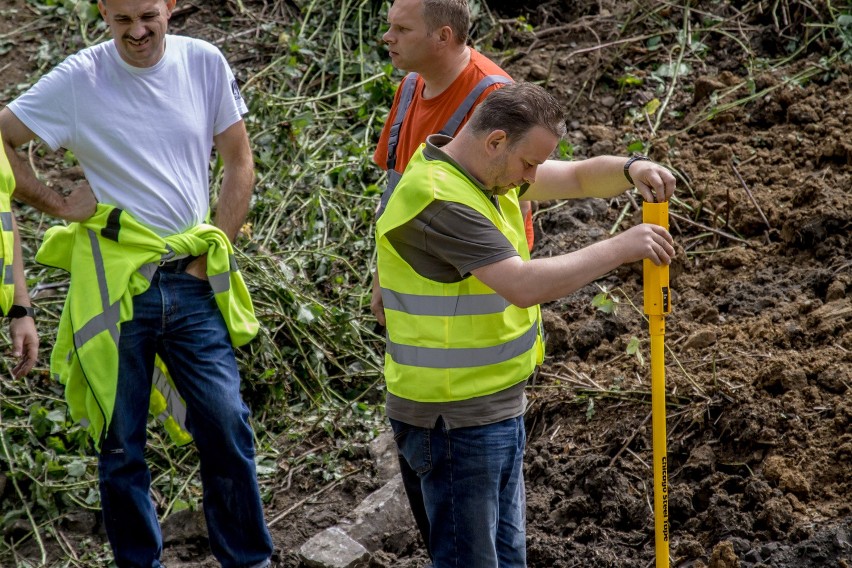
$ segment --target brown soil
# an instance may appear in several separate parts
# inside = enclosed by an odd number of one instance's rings
[[[741,42],[757,57],[775,60],[785,53],[785,38],[825,6],[818,2],[754,2],[738,7],[701,0],[693,9],[694,26],[708,12],[736,23],[726,33],[701,36],[707,52],[687,57],[693,71],[681,76],[667,99],[668,78],[657,92],[650,73],[671,54],[649,51],[642,40],[596,49],[618,39],[618,25],[645,12],[634,2],[524,2],[537,38],[507,20],[519,15],[514,3],[490,3],[506,21],[492,40],[495,50],[513,46],[515,54],[505,65],[515,78],[542,81],[567,104],[570,136],[575,158],[625,152],[631,139],[653,140],[652,157],[679,172],[679,203],[672,204],[672,230],[680,252],[671,272],[673,311],[667,320],[668,459],[672,566],[757,567],[852,566],[852,130],[852,65],[835,62],[797,83],[787,79],[821,66],[820,59],[838,50],[836,43],[815,41],[791,65],[749,71]],[[637,567],[653,565],[654,551],[649,362],[625,353],[629,339],[636,336],[647,354],[647,326],[642,316],[641,266],[624,267],[600,282],[618,302],[617,312],[608,315],[591,307],[596,285],[544,308],[549,356],[529,393],[527,470],[529,565],[540,568],[584,566]],[[379,484],[366,456],[353,457],[350,471],[365,468],[320,495],[321,479],[294,471],[270,505],[269,519],[293,511],[272,527],[282,566],[299,566],[295,552],[306,539],[341,518]],[[616,224],[625,227],[641,221],[641,214],[624,197],[610,201],[539,204],[537,256],[561,254],[606,237]],[[426,558],[414,531],[387,536],[385,550],[374,556],[371,566],[422,567]],[[212,560],[190,544],[166,548],[170,566],[214,566]],[[631,120],[631,112],[655,97],[667,101],[666,116],[651,133],[656,116]],[[17,81],[33,63],[14,51],[4,55],[4,81]],[[212,32],[199,21],[205,7],[174,24],[205,38]],[[676,31],[683,17],[681,9],[653,7],[657,17],[670,18]],[[628,70],[645,83],[623,89],[613,80]],[[749,81],[758,96],[743,104],[724,106],[749,95]],[[23,0],[12,1],[24,22],[28,12]],[[0,35],[13,24],[0,18]],[[721,111],[706,121],[712,107]]]

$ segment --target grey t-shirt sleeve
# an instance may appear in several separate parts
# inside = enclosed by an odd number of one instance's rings
[[[421,276],[440,282],[448,283],[457,282],[466,278],[473,270],[520,254],[490,220],[472,208],[459,203],[446,201],[433,201],[413,219],[387,233],[387,238],[399,255]]]

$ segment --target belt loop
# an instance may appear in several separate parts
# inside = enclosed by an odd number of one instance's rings
[[[168,245],[166,245],[167,251],[166,253],[162,255],[158,266],[163,266],[172,259],[175,255],[174,250]]]

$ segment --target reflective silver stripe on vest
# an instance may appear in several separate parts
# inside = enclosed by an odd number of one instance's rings
[[[74,343],[76,348],[79,349],[87,342],[103,331],[108,330],[112,336],[114,343],[118,341],[118,326],[120,315],[120,303],[116,302],[111,306],[104,308],[103,312],[93,317],[74,333]]]
[[[384,308],[403,312],[407,314],[419,316],[460,316],[481,315],[501,313],[511,304],[498,294],[490,294],[447,296],[436,296],[404,294],[383,287],[381,291]]]
[[[177,392],[172,386],[167,377],[157,365],[155,365],[152,377],[153,381],[153,386],[162,394],[166,401],[167,409],[158,417],[164,422],[170,416],[174,418],[182,431],[186,431],[186,409]]]
[[[211,288],[215,294],[226,292],[230,290],[230,281],[231,273],[238,272],[238,268],[235,256],[233,254],[229,254],[229,272],[222,273],[210,276],[208,278]]]
[[[227,292],[230,288],[230,272],[220,273],[221,274],[213,275],[208,277],[209,283],[215,295],[223,292]]]
[[[498,364],[523,354],[534,348],[538,333],[538,322],[536,321],[529,330],[519,337],[515,339],[496,346],[477,348],[432,348],[398,344],[394,343],[388,338],[386,342],[386,350],[389,356],[398,364],[418,367],[443,369],[454,368],[466,368]]]
[[[13,265],[6,265],[4,271],[3,283],[6,285],[14,285],[14,270]]]
[[[0,212],[0,226],[3,231],[13,231],[13,220],[11,212]]]
[[[74,345],[78,350],[88,341],[103,331],[109,331],[115,344],[118,344],[119,337],[120,299],[110,306],[109,299],[109,294],[103,259],[97,235],[93,230],[88,229],[92,253],[92,257],[95,268],[98,284],[98,292],[100,296],[102,312],[91,319],[74,333]]]

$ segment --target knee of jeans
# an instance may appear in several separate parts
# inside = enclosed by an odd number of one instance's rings
[[[202,420],[188,418],[187,427],[199,446],[211,445],[218,452],[228,452],[234,450],[241,454],[254,453],[254,436],[249,420],[249,414],[247,409],[244,410],[233,408]]]
[[[108,481],[116,475],[123,476],[136,472],[143,471],[148,467],[143,453],[137,454],[130,450],[123,448],[112,448],[110,449],[103,449],[98,456],[98,468],[101,481]]]

